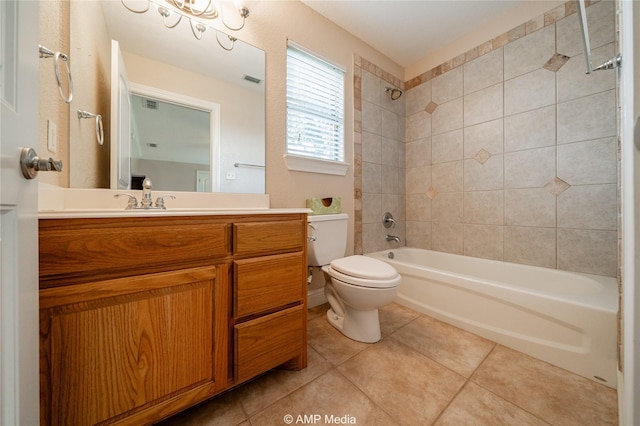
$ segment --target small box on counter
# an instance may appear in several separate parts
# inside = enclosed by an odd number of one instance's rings
[[[323,198],[315,197],[306,200],[306,207],[312,210],[311,215],[334,214],[341,213],[341,201],[340,197],[331,197]]]

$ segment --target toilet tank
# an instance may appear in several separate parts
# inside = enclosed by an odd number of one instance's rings
[[[309,239],[308,248],[308,264],[311,266],[321,266],[329,264],[332,260],[344,257],[346,252],[348,224],[348,214],[328,214],[322,215],[308,216],[308,235]]]

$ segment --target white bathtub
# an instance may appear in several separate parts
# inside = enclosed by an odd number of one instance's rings
[[[616,388],[617,362],[617,315],[618,303],[617,284],[614,278],[575,273],[411,248],[402,248],[367,254],[393,265],[402,276],[396,302],[504,345],[611,387]],[[395,259],[387,257],[391,251]]]

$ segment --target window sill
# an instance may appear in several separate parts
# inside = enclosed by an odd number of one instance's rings
[[[322,174],[339,175],[345,176],[349,167],[349,163],[332,161],[294,155],[288,154],[284,154],[284,160],[288,169],[291,170]]]

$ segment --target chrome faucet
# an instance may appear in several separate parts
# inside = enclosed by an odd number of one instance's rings
[[[152,184],[151,180],[147,176],[142,183],[143,191],[142,198],[140,204],[141,208],[148,209],[152,207],[153,203],[151,194]]]
[[[394,241],[398,243],[402,242],[401,241],[400,237],[388,234],[387,236],[386,234],[386,241]]]
[[[143,192],[141,200],[139,204],[136,197],[127,193],[123,193],[115,194],[114,197],[118,197],[125,196],[129,197],[125,210],[140,209],[148,210],[151,209],[166,209],[164,202],[164,198],[168,197],[173,199],[177,198],[172,195],[159,196],[154,203],[152,199],[151,189],[153,184],[149,178],[145,178],[143,182]]]
[[[385,212],[382,219],[382,223],[384,227],[388,229],[388,228],[393,227],[395,228],[396,222],[391,213],[389,212]]]

